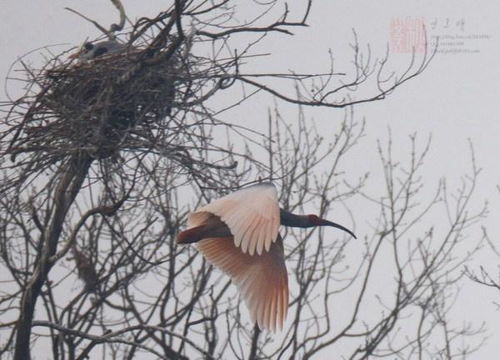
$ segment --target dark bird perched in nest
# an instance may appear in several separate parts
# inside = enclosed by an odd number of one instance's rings
[[[115,40],[105,40],[107,41],[96,42],[98,43],[87,42],[83,45],[80,51],[70,56],[70,58],[76,58],[81,61],[89,60],[94,59],[100,56],[112,54],[117,54],[122,53],[127,50],[127,45],[122,44]]]

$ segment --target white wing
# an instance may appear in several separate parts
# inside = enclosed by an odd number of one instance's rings
[[[277,196],[277,191],[273,184],[269,183],[265,183],[248,187],[235,192],[213,201],[205,206],[198,209],[189,215],[188,220],[189,227],[200,225],[206,220],[209,212],[219,217],[229,228],[234,237],[234,242],[237,247],[240,247],[242,252],[252,255],[256,252],[260,255],[264,251],[269,251],[273,242],[277,239],[280,223],[280,213]]]
[[[259,255],[250,255],[241,251],[234,243],[231,238],[209,238],[201,240],[197,244],[199,250],[204,256],[208,262],[219,268],[230,276],[232,280],[238,287],[248,307],[252,320],[258,324],[261,329],[267,329],[274,332],[277,328],[282,329],[288,310],[288,280],[281,237],[278,235],[276,242],[272,243],[269,251]]]

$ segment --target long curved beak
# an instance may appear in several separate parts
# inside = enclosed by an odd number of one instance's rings
[[[350,234],[353,238],[357,239],[357,238],[353,232],[345,227],[341,225],[327,220],[321,219],[321,224],[319,225],[326,226],[331,226],[337,228],[346,232]]]

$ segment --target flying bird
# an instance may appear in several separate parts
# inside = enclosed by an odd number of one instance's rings
[[[342,226],[314,215],[296,215],[279,208],[277,191],[273,183],[263,183],[247,187],[213,201],[188,215],[188,228],[178,234],[177,243],[182,244],[196,243],[198,249],[209,263],[217,267],[230,276],[233,282],[237,285],[248,308],[253,322],[258,324],[261,329],[267,329],[274,332],[277,328],[281,329],[286,318],[288,307],[288,279],[284,256],[283,240],[279,233],[279,225],[306,228],[320,226],[331,226],[342,230],[356,238],[353,232]]]

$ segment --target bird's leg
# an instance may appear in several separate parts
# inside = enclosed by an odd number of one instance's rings
[[[179,233],[177,237],[177,243],[180,244],[187,244],[194,243],[200,241],[202,237],[200,235],[203,230],[205,227],[205,225],[201,225],[196,227],[187,229]]]
[[[211,217],[205,224],[184,230],[178,234],[177,241],[178,244],[186,244],[195,243],[201,240],[206,238],[223,237],[233,237],[230,230],[225,223],[221,221],[218,217]]]

